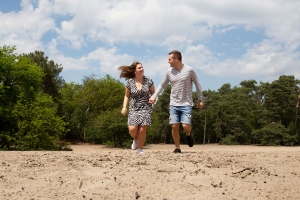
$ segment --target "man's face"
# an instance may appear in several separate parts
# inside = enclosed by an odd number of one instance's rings
[[[173,66],[174,68],[176,61],[177,63],[177,58],[174,58],[172,54],[168,56],[168,62],[172,68]]]

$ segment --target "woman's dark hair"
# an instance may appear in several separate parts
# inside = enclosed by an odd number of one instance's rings
[[[132,78],[136,77],[135,76],[135,73],[136,67],[139,63],[140,64],[142,63],[136,61],[134,62],[129,66],[121,66],[117,69],[121,71],[120,78],[125,78],[126,80]]]

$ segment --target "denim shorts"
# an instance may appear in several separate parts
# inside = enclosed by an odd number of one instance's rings
[[[169,124],[176,124],[180,123],[187,124],[191,124],[192,120],[192,106],[170,106],[170,111]]]

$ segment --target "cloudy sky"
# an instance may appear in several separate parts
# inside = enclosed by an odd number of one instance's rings
[[[176,49],[181,51],[183,55],[183,63],[189,65],[194,68],[204,90],[218,90],[224,83],[229,83],[233,86],[239,86],[240,81],[253,79],[259,82],[271,82],[281,75],[293,75],[300,80],[300,0],[220,0],[216,1],[206,0],[0,0],[0,45],[15,45],[18,53],[28,53],[37,50],[43,51],[50,59],[64,67],[61,76],[68,82],[81,83],[83,77],[93,74],[101,78],[108,74],[115,78],[119,77],[118,66],[131,64],[135,60],[143,63],[145,70],[145,75],[151,77],[157,87],[169,66],[167,58],[170,51]]]

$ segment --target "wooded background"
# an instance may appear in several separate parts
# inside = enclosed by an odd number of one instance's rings
[[[27,54],[15,54],[16,47],[2,46],[0,51],[0,149],[5,150],[70,150],[69,142],[85,142],[112,145],[117,147],[130,146],[132,141],[127,128],[127,117],[120,115],[125,91],[124,84],[108,75],[102,78],[96,78],[96,76],[83,77],[82,83],[66,83],[60,75],[64,67],[51,60],[40,51]],[[216,91],[207,90],[203,91],[205,107],[201,111],[197,106],[197,99],[195,91],[193,95],[195,104],[193,108],[192,133],[196,144],[218,143],[231,145],[246,144],[273,145],[298,145],[300,140],[299,135],[300,126],[298,126],[300,93],[300,81],[292,75],[283,75],[271,83],[265,82],[258,83],[254,80],[246,80],[241,82],[239,86],[232,87],[227,82]],[[148,128],[146,143],[173,143],[171,135],[171,127],[168,123],[169,119],[169,97],[171,88],[169,85],[158,98],[158,102],[154,105],[152,126]],[[186,143],[185,137],[181,137],[181,143]],[[185,135],[181,129],[181,136]]]

